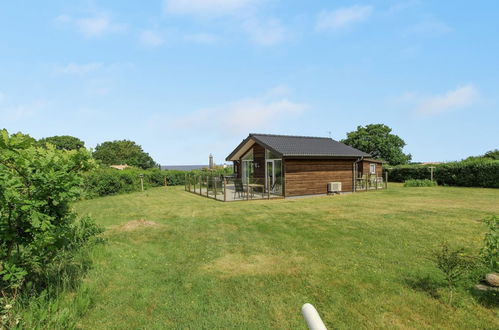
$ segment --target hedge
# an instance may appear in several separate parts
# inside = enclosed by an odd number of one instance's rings
[[[144,185],[144,190],[153,187],[164,186],[164,178],[166,177],[168,186],[185,185],[185,175],[189,173],[202,173],[203,171],[198,170],[186,172],[187,171],[153,169],[143,170],[135,168],[129,168],[122,170],[113,169],[113,168],[102,167],[84,174],[83,190],[85,198],[92,198],[102,196],[112,195],[137,191],[141,191],[140,175],[143,175]],[[229,169],[221,169],[216,172],[229,174]]]
[[[419,180],[430,179],[430,171],[429,166],[435,166],[434,173],[434,178],[439,185],[477,187],[499,188],[499,161],[485,158],[474,159],[435,165],[413,165],[397,166],[388,170],[388,175],[389,181],[396,182],[404,182],[407,180]]]

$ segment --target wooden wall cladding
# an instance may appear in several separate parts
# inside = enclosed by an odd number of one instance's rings
[[[323,194],[327,193],[327,184],[330,182],[342,182],[342,191],[352,191],[353,187],[353,166],[354,160],[339,160],[335,159],[321,160],[293,159],[285,159],[285,196],[294,196],[316,194]]]

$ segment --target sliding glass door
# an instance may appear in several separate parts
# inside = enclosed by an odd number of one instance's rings
[[[277,194],[282,194],[282,159],[266,159],[266,190],[272,193]]]

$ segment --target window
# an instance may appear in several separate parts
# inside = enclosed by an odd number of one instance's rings
[[[242,158],[243,161],[253,160],[253,149],[252,149],[246,153]]]
[[[376,164],[370,164],[370,174],[376,174]]]
[[[265,155],[266,159],[281,159],[281,155],[273,152],[267,149],[265,151]]]

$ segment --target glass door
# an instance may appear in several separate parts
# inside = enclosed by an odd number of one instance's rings
[[[274,170],[274,175],[273,192],[277,194],[281,194],[282,192],[282,160],[280,159],[276,159],[273,166]]]
[[[266,188],[268,192],[270,190],[272,193],[272,187],[274,180],[274,166],[273,160],[267,160],[266,163]]]
[[[282,190],[282,159],[272,159],[270,160],[266,160],[266,189],[272,193],[281,194]]]
[[[253,176],[253,161],[249,160],[243,160],[242,163],[242,180],[243,184],[247,184],[251,183],[251,179]]]

